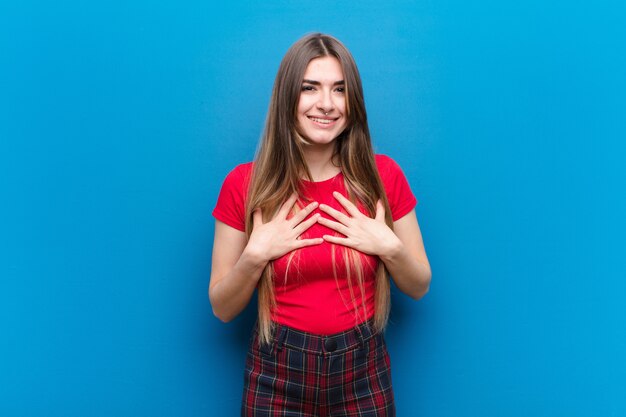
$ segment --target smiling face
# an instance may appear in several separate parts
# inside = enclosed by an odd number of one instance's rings
[[[303,78],[297,110],[297,122],[298,132],[312,145],[330,145],[335,138],[341,134],[347,125],[345,88],[344,77],[341,65],[337,59],[331,56],[326,56],[311,60],[307,67]]]

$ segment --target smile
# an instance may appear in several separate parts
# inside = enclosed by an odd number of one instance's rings
[[[329,119],[321,118],[310,116],[308,116],[309,119],[317,124],[326,125],[330,125],[337,121],[339,119]]]

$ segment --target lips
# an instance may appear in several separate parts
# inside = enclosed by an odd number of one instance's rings
[[[339,119],[337,118],[321,117],[315,116],[306,116],[317,125],[328,126],[333,124]]]

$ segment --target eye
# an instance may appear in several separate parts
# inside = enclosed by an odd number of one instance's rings
[[[345,93],[345,87],[338,87],[334,90],[337,92],[342,94]]]
[[[313,86],[309,85],[303,85],[301,89],[301,91],[314,91],[315,88]]]

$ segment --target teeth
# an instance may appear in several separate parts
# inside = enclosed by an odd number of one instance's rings
[[[334,120],[322,119],[311,117],[310,119],[316,122],[324,124],[329,124]]]

